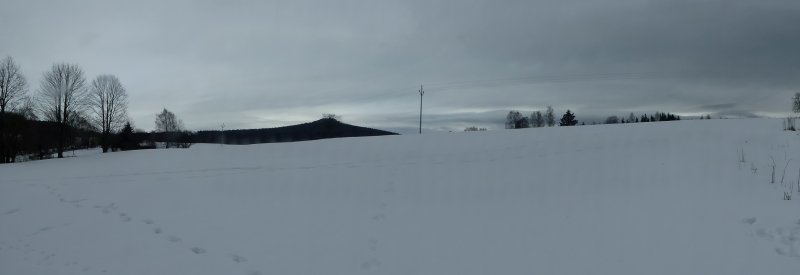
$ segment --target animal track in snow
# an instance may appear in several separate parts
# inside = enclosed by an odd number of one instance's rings
[[[756,236],[764,240],[776,243],[775,252],[782,256],[800,258],[800,226],[793,226],[791,227],[780,227],[772,230],[768,229],[760,228],[756,230]]]
[[[170,235],[172,236],[168,236],[167,239],[168,241],[178,243],[176,242],[181,242],[181,238],[180,238],[176,236]]]
[[[149,219],[146,219],[142,221],[145,222],[143,223],[150,225],[148,224],[152,224],[154,223],[153,220]]]
[[[194,247],[190,249],[192,250],[191,251],[196,254],[202,254],[206,253],[206,250],[202,248],[198,247]]]
[[[757,218],[755,217],[749,217],[751,218],[746,218],[742,219],[742,222],[746,224],[750,224],[751,225],[756,223],[757,222]]]
[[[13,209],[4,213],[4,215],[10,215],[18,212],[22,209],[18,208],[14,208],[16,209]]]
[[[157,227],[153,229],[153,231],[155,234],[159,234],[163,232],[161,228],[159,227]]]
[[[381,263],[379,260],[375,259],[371,259],[366,261],[361,264],[361,269],[366,270],[373,268],[378,267],[382,264]]]
[[[248,260],[244,257],[236,254],[232,254],[230,255],[232,260],[237,263],[242,263],[247,261]]]
[[[376,239],[370,239],[368,242],[369,246],[369,250],[374,251],[376,251],[377,250],[379,241]]]

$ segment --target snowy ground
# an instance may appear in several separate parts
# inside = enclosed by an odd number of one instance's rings
[[[784,186],[770,183],[770,155],[775,158],[778,182],[788,159],[784,184],[797,183],[800,164],[800,135],[782,131],[779,119],[692,121],[341,139],[293,143],[240,146],[196,145],[189,149],[147,150],[0,165],[0,274],[459,274],[797,274],[800,269],[800,193],[791,201],[782,201]],[[745,163],[738,163],[738,150],[745,150]]]

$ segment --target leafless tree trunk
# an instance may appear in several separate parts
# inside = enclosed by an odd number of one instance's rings
[[[19,70],[19,67],[10,56],[0,61],[0,163],[12,162],[14,158],[13,154],[8,154],[7,145],[7,140],[5,128],[6,112],[14,107],[17,101],[23,98],[26,91],[27,85],[26,80]]]
[[[58,137],[58,158],[63,158],[63,154],[68,127],[72,114],[79,113],[85,108],[86,102],[86,94],[84,73],[80,67],[74,64],[61,63],[53,65],[52,69],[44,73],[39,94],[42,113],[47,120],[57,122],[59,126]]]
[[[773,157],[771,155],[770,158],[772,160],[772,164],[771,166],[772,170],[771,177],[771,184],[774,184],[775,180],[775,167],[776,165]]]
[[[101,132],[101,140],[103,153],[108,152],[111,134],[121,128],[127,120],[127,94],[125,89],[117,77],[112,75],[100,75],[92,82],[89,102],[91,110],[93,114],[93,121],[96,126]]]

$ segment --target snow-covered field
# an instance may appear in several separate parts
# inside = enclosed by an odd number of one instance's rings
[[[781,130],[781,121],[772,119],[690,121],[339,139],[292,143],[240,146],[196,145],[189,149],[150,150],[87,155],[71,158],[0,165],[0,274],[454,274],[800,274],[800,194],[785,202],[780,182],[770,184],[771,156],[775,159],[778,182],[788,159],[784,185],[797,184],[800,161],[800,136]],[[744,150],[745,163],[738,163],[739,151]]]

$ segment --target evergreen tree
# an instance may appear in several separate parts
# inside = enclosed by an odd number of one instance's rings
[[[126,122],[119,134],[119,137],[117,141],[117,147],[123,150],[128,150],[135,149],[136,145],[134,139],[134,132],[132,126],[130,122]]]
[[[559,126],[572,126],[577,125],[578,121],[575,119],[575,115],[569,110],[568,109],[561,119]]]

